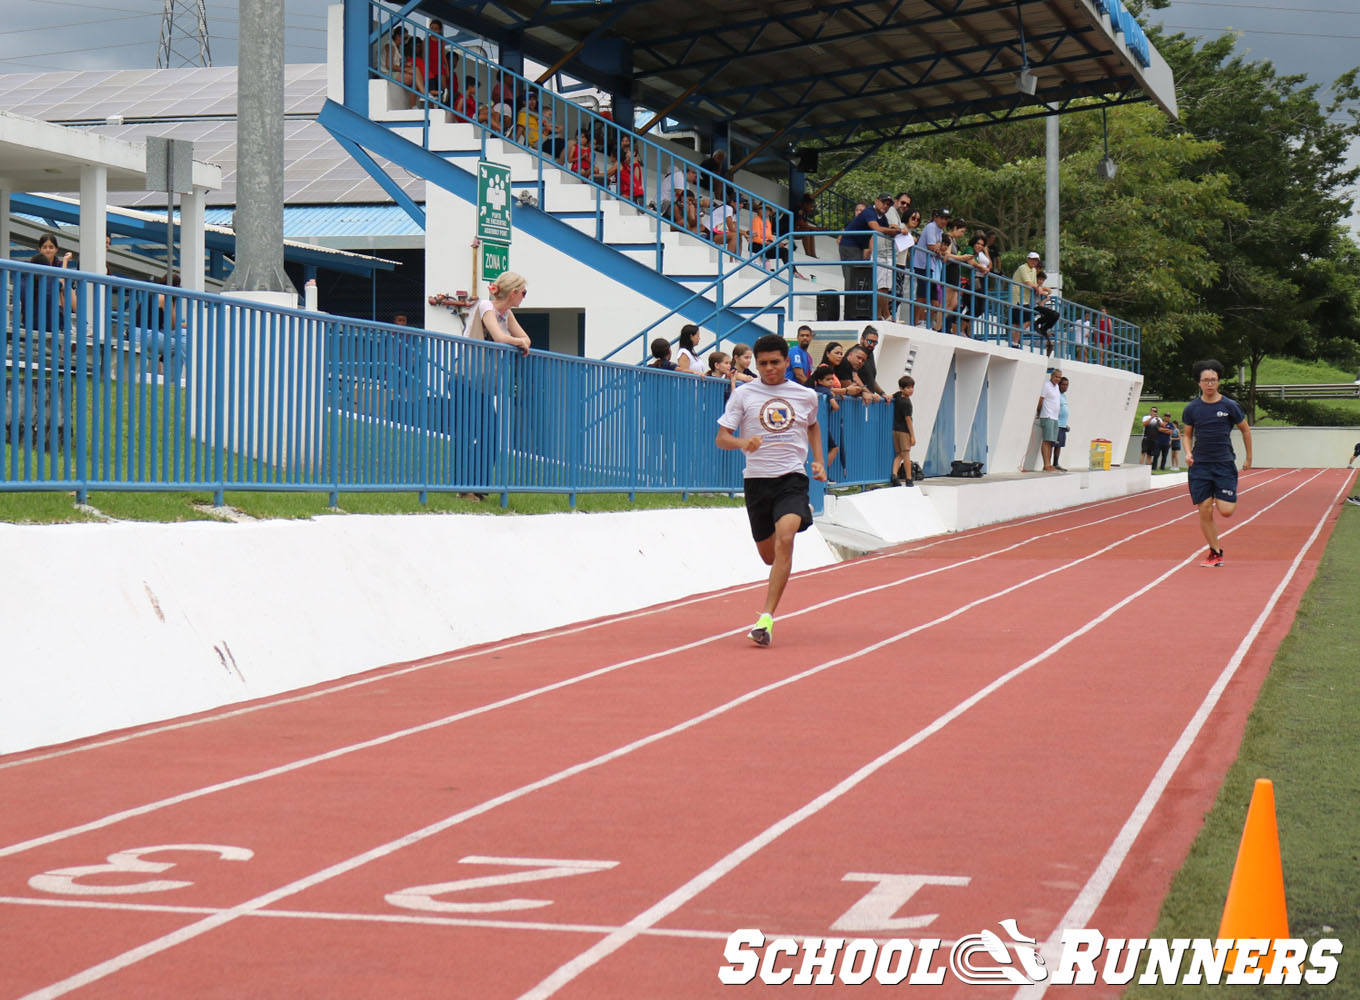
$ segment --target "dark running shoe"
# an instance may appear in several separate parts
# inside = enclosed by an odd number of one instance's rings
[[[759,646],[768,647],[772,642],[773,619],[770,614],[766,613],[761,615],[757,622],[748,634],[750,640]]]
[[[1353,505],[1360,506],[1360,495],[1357,495],[1346,498],[1345,502]]]
[[[1220,550],[1215,550],[1210,548],[1208,554],[1200,564],[1203,567],[1220,567],[1223,563],[1223,552]]]

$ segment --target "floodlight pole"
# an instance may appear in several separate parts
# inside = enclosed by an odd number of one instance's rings
[[[1056,281],[1055,291],[1061,292],[1061,270],[1059,254],[1059,117],[1055,111],[1046,118],[1046,170],[1045,251],[1044,264],[1051,288]]]
[[[226,284],[226,290],[245,292],[297,293],[283,268],[283,160],[284,4],[275,0],[239,0],[239,25],[237,203],[233,222],[236,236],[236,265]]]

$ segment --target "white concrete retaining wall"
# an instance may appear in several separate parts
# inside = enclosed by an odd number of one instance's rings
[[[335,516],[300,522],[0,526],[6,569],[0,583],[0,753],[19,751],[219,707],[474,644],[629,610],[765,578],[768,571],[755,554],[743,509],[720,509],[503,517],[471,515]],[[795,570],[830,564],[836,559],[815,527],[799,536]],[[764,591],[754,591],[749,602],[753,621]]]
[[[896,391],[898,377],[909,373],[916,381],[913,403],[917,444],[912,453],[917,462],[925,461],[950,369],[954,366],[955,459],[963,459],[973,418],[986,393],[987,443],[986,472],[1004,474],[1040,468],[1036,414],[1041,388],[1054,361],[1043,355],[897,323],[874,321],[881,338],[876,353],[878,383],[889,393]],[[1123,440],[1137,410],[1143,376],[1087,363],[1067,361],[1058,363],[1069,380],[1069,446],[1063,451],[1062,465],[1073,470],[1088,468],[1091,439]],[[847,347],[858,341],[865,322],[809,322],[815,336],[810,353],[817,364],[827,343],[835,341]]]
[[[1258,427],[1252,429],[1254,466],[1260,468],[1344,468],[1353,455],[1356,444],[1360,442],[1360,426],[1332,428],[1290,427]],[[1125,464],[1137,465],[1140,453],[1141,433],[1130,436],[1124,456]],[[1245,454],[1241,434],[1235,430],[1232,435],[1234,449],[1240,466]],[[1170,410],[1174,419],[1179,420],[1181,406]]]

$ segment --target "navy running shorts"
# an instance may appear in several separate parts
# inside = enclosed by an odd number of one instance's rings
[[[1188,486],[1192,503],[1197,506],[1211,497],[1227,502],[1237,502],[1238,470],[1234,462],[1204,462],[1196,461],[1188,470]]]

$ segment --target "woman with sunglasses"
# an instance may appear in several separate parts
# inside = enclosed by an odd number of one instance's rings
[[[903,213],[903,226],[905,230],[894,238],[895,261],[895,279],[893,309],[893,316],[897,315],[899,306],[904,300],[903,293],[908,274],[911,249],[916,243],[916,234],[922,223],[921,212],[914,210]],[[909,288],[907,298],[911,297]]]
[[[967,276],[970,287],[969,299],[964,303],[963,335],[971,337],[972,317],[982,317],[986,306],[987,276],[991,269],[991,260],[987,251],[987,237],[981,233],[976,233],[971,241],[972,259],[970,263],[972,273]]]

